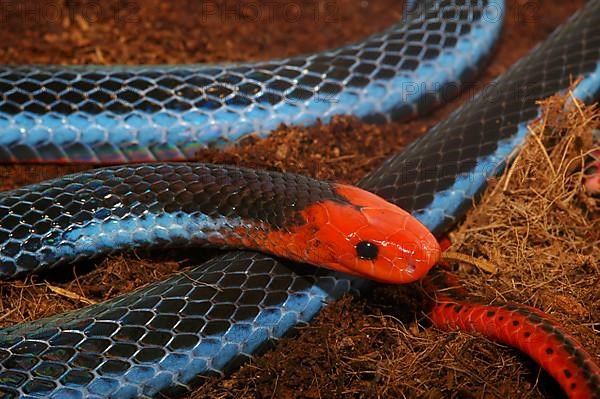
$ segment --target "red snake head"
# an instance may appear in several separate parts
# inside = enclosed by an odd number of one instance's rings
[[[355,187],[335,184],[336,193],[349,202],[344,203],[328,200],[314,204],[301,211],[307,223],[295,228],[291,232],[293,238],[282,244],[287,250],[286,256],[339,271],[386,283],[408,283],[421,279],[438,260],[441,252],[438,242],[425,226],[407,212],[375,195]]]

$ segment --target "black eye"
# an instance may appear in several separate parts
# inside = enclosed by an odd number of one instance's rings
[[[356,246],[357,255],[362,259],[373,260],[377,258],[378,253],[378,249],[377,245],[371,242],[367,241],[360,241]]]

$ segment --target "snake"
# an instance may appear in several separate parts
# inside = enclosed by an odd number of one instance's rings
[[[300,176],[193,163],[167,163],[189,157],[192,146],[217,146],[235,139],[229,117],[219,117],[230,105],[236,113],[241,105],[217,89],[219,104],[199,109],[130,107],[126,111],[99,97],[83,96],[99,107],[93,113],[65,97],[69,109],[29,106],[44,97],[35,97],[67,81],[78,82],[89,72],[99,82],[120,82],[114,93],[141,76],[160,85],[164,76],[194,77],[198,69],[178,66],[156,68],[5,67],[0,83],[12,85],[4,93],[32,80],[29,93],[21,102],[4,94],[0,112],[0,159],[7,162],[84,162],[111,163],[152,160],[165,162],[100,168],[0,194],[0,233],[10,232],[0,237],[0,269],[10,277],[87,257],[128,247],[212,242],[236,248],[258,224],[260,245],[272,235],[283,241],[286,250],[230,251],[183,273],[115,299],[76,311],[6,328],[0,331],[0,392],[7,397],[96,398],[152,397],[182,393],[198,382],[202,375],[227,372],[299,323],[310,321],[328,302],[352,291],[364,291],[373,285],[366,277],[381,281],[414,281],[430,268],[439,251],[422,226],[438,238],[462,217],[492,178],[503,170],[527,136],[527,125],[541,114],[537,100],[567,89],[576,77],[582,78],[572,93],[579,99],[592,102],[600,92],[600,1],[592,1],[485,89],[398,154],[356,183],[358,188],[314,181]],[[444,95],[466,85],[492,52],[491,44],[498,35],[501,19],[490,17],[489,9],[505,12],[503,1],[447,1],[431,4],[391,28],[360,43],[317,55],[242,66],[209,67],[213,77],[229,76],[223,88],[260,75],[255,68],[282,72],[289,64],[338,82],[340,90],[325,116],[345,111],[372,122],[380,118],[401,118],[433,108]],[[494,307],[464,301],[462,296],[440,296],[430,315],[439,327],[476,330],[524,350],[551,373],[570,398],[600,398],[600,373],[591,356],[549,317],[531,308],[510,304]],[[382,276],[371,267],[355,267],[378,259],[381,243],[399,230],[381,236],[377,229],[352,240],[349,261],[327,261],[333,271],[304,264],[268,255],[297,254],[292,237],[304,226],[321,228],[311,222],[315,209],[347,209],[360,220],[370,203],[362,202],[366,197],[412,226],[426,239],[426,252],[407,229],[402,229],[401,264],[385,262]],[[260,94],[244,106],[286,114],[290,102],[307,111],[319,98],[313,97],[287,102],[285,95],[262,99]],[[424,90],[404,104],[387,102],[399,88],[395,84],[408,76],[425,78],[437,91]],[[187,110],[195,115],[207,110],[210,120],[224,120],[224,127],[190,128]],[[349,83],[362,60],[375,66],[369,82],[358,86]],[[318,258],[301,258],[305,262],[340,253],[327,238],[312,244]],[[236,198],[228,183],[251,176],[261,183],[237,187],[248,195]],[[397,55],[396,74],[383,74],[387,50]],[[258,192],[266,194],[265,209],[248,206]],[[176,114],[180,129],[161,124],[166,114]],[[347,237],[355,232],[338,231],[343,222],[330,225],[337,236]],[[146,138],[146,121],[159,133],[156,139]],[[265,124],[251,128],[263,133],[273,126],[263,113]],[[353,58],[348,77],[336,68]],[[276,122],[312,123],[309,119],[291,120],[279,115]],[[416,57],[408,49],[412,40],[422,44]],[[234,243],[224,241],[225,228],[234,231]],[[411,213],[422,225],[413,223],[395,205]],[[221,209],[209,199],[227,199]],[[89,123],[98,134],[83,134]],[[286,87],[285,94],[293,93],[299,86]],[[309,92],[317,95],[321,80]],[[296,187],[297,198],[284,187]],[[431,74],[446,70],[437,81]],[[200,232],[199,227],[209,225],[209,233]],[[243,247],[256,250],[257,242]],[[293,107],[295,116],[306,116]]]

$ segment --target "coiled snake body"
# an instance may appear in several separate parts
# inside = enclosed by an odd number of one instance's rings
[[[118,70],[98,69],[89,71],[99,86],[116,90],[118,102],[102,101],[94,88],[79,102],[57,100],[38,88],[45,83],[61,89],[66,82],[89,82],[88,69],[5,68],[0,81],[15,86],[27,81],[25,102],[3,94],[0,114],[0,159],[4,161],[71,161],[114,162],[155,159],[179,159],[190,155],[196,145],[209,145],[246,133],[243,123],[232,122],[234,113],[253,128],[265,132],[280,122],[310,122],[312,112],[351,113],[366,118],[390,115],[400,117],[434,105],[451,88],[459,87],[484,60],[499,29],[500,19],[483,18],[486,10],[504,11],[503,2],[447,1],[361,43],[323,54],[271,63],[201,70],[201,75],[212,73],[205,98],[188,108],[169,97],[157,108],[130,100],[129,83],[135,88],[147,82],[177,86],[163,93],[183,96],[194,91],[187,83],[202,82],[194,70],[182,68]],[[0,390],[8,397],[44,396],[56,398],[147,397],[189,386],[200,375],[213,371],[222,372],[241,358],[250,356],[268,339],[279,337],[300,321],[309,321],[326,303],[353,289],[363,289],[370,284],[365,280],[276,259],[252,252],[230,252],[182,274],[114,300],[74,312],[3,329],[0,338]],[[600,92],[600,1],[593,1],[486,89],[421,138],[360,181],[358,185],[413,213],[433,234],[440,235],[465,213],[490,177],[500,172],[527,134],[526,125],[540,113],[535,101],[567,88],[574,77],[582,77],[574,95],[589,102]],[[183,204],[153,187],[170,183],[163,170],[174,166],[153,164],[104,169],[0,194],[0,230],[0,244],[0,270],[7,275],[87,255],[94,249],[153,244],[157,239],[176,244],[189,239],[206,213],[194,208],[167,208],[167,204]],[[491,326],[505,315],[525,326],[516,340],[525,351],[534,338],[564,355],[527,352],[550,370],[570,397],[600,397],[599,372],[590,356],[542,315],[524,307],[470,308],[443,298],[434,311],[440,325],[461,325],[461,314],[474,315],[472,327]],[[416,97],[397,95],[408,70],[429,82],[442,82],[434,91],[423,91]],[[109,188],[105,183],[121,172],[140,190],[126,201],[118,196],[119,182]],[[312,96],[334,80],[338,89],[323,90],[338,96],[331,109],[318,109]],[[254,97],[242,88],[229,94],[230,87],[252,81],[258,86]],[[44,214],[50,223],[36,234],[36,212]],[[306,94],[304,76],[313,76],[312,67],[319,77]],[[218,128],[197,123],[206,119],[224,121]],[[281,90],[277,97],[260,97],[263,89]],[[184,193],[195,182],[178,179]],[[231,195],[224,185],[215,185],[218,195]],[[143,214],[153,222],[164,217],[165,224],[140,221]],[[71,84],[60,93],[71,93],[79,83]],[[232,208],[254,209],[240,202]],[[514,344],[505,333],[497,338]],[[148,135],[151,128],[162,133],[156,136]],[[165,233],[164,225],[179,227]],[[199,204],[203,196],[186,203]]]

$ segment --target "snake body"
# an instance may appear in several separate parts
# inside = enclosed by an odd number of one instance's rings
[[[231,252],[215,258],[189,272],[108,302],[71,313],[7,328],[0,334],[0,389],[8,397],[35,395],[55,398],[152,397],[165,392],[176,393],[189,388],[200,374],[224,371],[251,355],[269,340],[281,336],[298,323],[310,320],[327,302],[353,289],[361,290],[371,285],[364,280],[275,259],[263,254],[247,252]],[[359,186],[407,209],[435,234],[441,234],[463,215],[489,179],[505,167],[513,151],[521,145],[527,134],[526,125],[538,116],[540,111],[535,101],[566,89],[574,78],[583,78],[575,90],[575,96],[587,101],[594,99],[600,91],[600,1],[592,1],[565,24],[480,94],[476,96],[400,154],[391,158],[359,182]],[[582,366],[592,360],[579,345],[554,339],[551,348],[571,348],[567,352],[575,361],[558,364],[560,357],[548,364],[563,373],[562,386],[573,397],[600,398],[600,383],[595,368]],[[2,147],[8,160],[35,147],[19,136],[19,144]],[[452,310],[440,308],[438,324],[452,326]],[[548,325],[529,323],[537,334]],[[17,203],[24,200],[23,194],[12,199]],[[522,336],[519,342],[531,342],[530,337]],[[39,152],[28,160],[40,160]],[[13,212],[20,219],[25,213]]]
[[[191,159],[200,147],[226,145],[254,132],[265,135],[280,124],[312,124],[318,119],[327,122],[334,114],[354,115],[369,121],[383,121],[406,118],[425,111],[457,94],[464,85],[472,80],[487,57],[501,27],[503,2],[493,0],[461,1],[446,0],[439,2],[426,2],[423,12],[412,12],[405,20],[360,42],[322,53],[264,62],[226,65],[141,66],[137,67],[69,66],[8,66],[0,68],[0,162],[75,162],[116,163]]]

